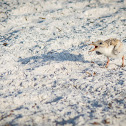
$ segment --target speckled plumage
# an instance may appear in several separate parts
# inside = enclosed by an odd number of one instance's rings
[[[111,38],[104,41],[102,40],[95,41],[97,42],[91,42],[93,43],[90,45],[94,45],[96,47],[89,52],[94,51],[98,52],[97,53],[97,54],[101,54],[105,55],[108,59],[108,61],[106,67],[108,67],[109,61],[109,57],[114,58],[118,58],[122,57],[122,65],[124,68],[124,62],[123,47],[123,43],[119,40],[115,38]]]

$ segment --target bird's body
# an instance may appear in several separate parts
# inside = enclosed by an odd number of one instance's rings
[[[108,61],[106,67],[108,67],[109,62],[109,58],[118,58],[122,57],[122,66],[124,66],[124,62],[123,49],[123,44],[120,40],[112,38],[110,39],[108,39],[104,41],[100,40],[96,41],[97,42],[92,42],[92,44],[90,44],[95,46],[95,48],[90,51],[96,51],[97,54],[101,54],[106,56],[108,59]]]

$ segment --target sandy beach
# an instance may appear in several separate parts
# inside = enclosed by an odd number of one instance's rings
[[[100,39],[105,40],[109,38],[116,38],[122,41],[124,45],[124,49],[126,49],[126,0],[47,0],[1,0],[0,3],[0,126],[78,126],[126,126],[126,67],[121,68],[121,59],[111,59],[108,69],[104,67],[107,60],[105,56],[96,54],[95,52],[89,52],[93,47],[88,44],[92,43]]]

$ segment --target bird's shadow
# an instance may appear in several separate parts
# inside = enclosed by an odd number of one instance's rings
[[[35,56],[24,58],[20,58],[19,57],[18,62],[21,62],[23,64],[27,64],[31,61],[33,62],[31,63],[36,63],[36,62],[40,63],[41,61],[41,63],[49,61],[55,61],[59,62],[70,61],[75,61],[76,63],[76,61],[80,62],[89,63],[89,61],[85,60],[84,61],[84,56],[81,54],[77,54],[79,55],[69,53],[69,51],[65,50],[61,52],[51,51],[45,54],[43,54],[40,56]]]

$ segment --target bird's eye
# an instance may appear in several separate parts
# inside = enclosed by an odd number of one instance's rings
[[[101,45],[102,43],[103,42],[98,43]]]

